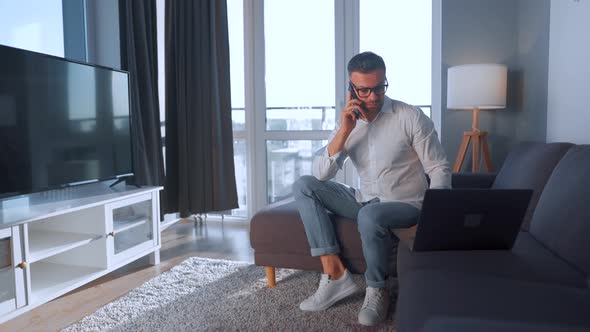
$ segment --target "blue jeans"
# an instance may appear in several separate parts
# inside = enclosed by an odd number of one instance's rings
[[[333,225],[328,215],[327,209],[337,215],[357,220],[358,228],[362,242],[363,253],[367,266],[365,274],[367,285],[371,287],[381,288],[385,287],[389,268],[389,257],[398,240],[390,231],[395,228],[407,228],[416,224],[420,213],[419,209],[409,204],[401,202],[370,202],[360,203],[356,201],[353,188],[333,181],[320,181],[312,176],[302,176],[293,185],[294,197],[303,222],[310,247],[312,256],[320,256],[340,253],[340,249]]]

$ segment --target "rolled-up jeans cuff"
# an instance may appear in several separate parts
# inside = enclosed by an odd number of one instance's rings
[[[311,248],[311,256],[315,257],[318,256],[328,255],[337,254],[340,252],[340,248],[337,246],[332,246],[334,247],[320,248]]]
[[[387,285],[386,281],[376,281],[366,280],[367,286],[374,288],[383,288],[387,287]]]

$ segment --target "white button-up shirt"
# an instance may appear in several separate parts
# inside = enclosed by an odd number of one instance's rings
[[[332,156],[328,155],[327,145],[315,153],[311,173],[321,181],[333,178],[349,156],[360,177],[360,190],[355,190],[356,200],[361,202],[379,198],[381,202],[394,201],[406,202],[420,209],[422,205],[424,194],[428,186],[425,172],[430,178],[430,188],[451,188],[451,170],[444,151],[439,140],[432,121],[418,108],[385,96],[384,103],[377,117],[371,123],[359,120],[347,139],[343,149]],[[339,129],[338,125],[328,138],[330,143]]]

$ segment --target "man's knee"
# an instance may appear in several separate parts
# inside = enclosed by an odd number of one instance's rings
[[[380,224],[379,215],[378,211],[369,203],[360,209],[357,218],[358,230],[361,235],[372,235],[380,232],[383,228]]]
[[[295,181],[292,186],[292,191],[295,197],[302,196],[300,195],[310,196],[313,192],[314,187],[317,187],[319,180],[313,176],[309,175],[304,175]]]
[[[361,208],[358,215],[358,229],[361,234],[365,234],[367,235],[381,233],[388,233],[390,228],[406,228],[415,225],[418,219],[420,211],[413,206],[405,203],[399,203],[389,202],[391,203],[368,204]]]

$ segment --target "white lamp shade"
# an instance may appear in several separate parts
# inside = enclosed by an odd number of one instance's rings
[[[506,107],[507,73],[507,67],[499,64],[471,64],[465,65],[455,66],[448,69],[447,94],[447,109],[461,109],[470,110],[474,108],[485,109],[497,109]]]

